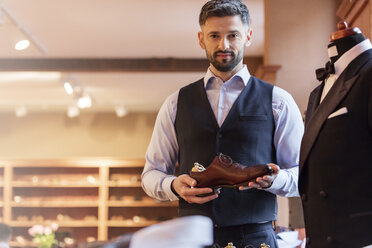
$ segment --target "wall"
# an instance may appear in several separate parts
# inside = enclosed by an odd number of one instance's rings
[[[320,83],[316,80],[315,70],[325,64],[328,59],[327,48],[329,41],[330,34],[336,30],[337,19],[335,14],[339,1],[335,0],[330,1],[318,0],[307,1],[305,0],[265,0],[265,25],[266,29],[265,48],[265,55],[264,60],[265,64],[282,65],[281,69],[277,72],[277,85],[292,94],[302,113],[306,110],[309,93]],[[278,225],[284,226],[288,226],[289,212],[287,198],[278,197]]]
[[[34,159],[53,158],[90,157],[101,157],[140,158],[144,158],[147,146],[150,140],[156,116],[156,113],[147,113],[129,114],[121,119],[110,113],[83,113],[78,117],[74,119],[68,118],[65,113],[31,113],[23,118],[18,118],[12,113],[0,113],[0,158],[36,158]]]
[[[145,113],[131,114],[121,119],[117,118],[114,114],[102,113],[84,113],[76,119],[68,119],[64,113],[45,114],[41,113],[37,114],[32,113],[24,118],[16,118],[12,113],[1,113],[0,118],[0,158],[59,158],[82,157],[96,157],[109,156],[125,158],[143,158],[151,135],[156,115],[155,113]],[[265,49],[265,64],[278,64],[282,66],[277,75],[277,85],[283,88],[292,94],[302,113],[306,108],[308,96],[311,90],[318,85],[314,72],[316,68],[324,65],[327,60],[327,46],[330,34],[335,30],[336,18],[335,14],[337,1],[311,0],[265,0],[267,30]],[[285,198],[279,198],[279,225],[288,226],[288,204]]]
[[[337,0],[314,0],[310,1],[302,0],[268,0],[265,2],[266,14],[266,22],[268,35],[265,40],[266,44],[265,61],[266,64],[278,64],[282,66],[277,75],[277,85],[291,93],[298,105],[302,113],[306,109],[308,97],[311,90],[319,84],[315,75],[315,70],[320,67],[324,66],[328,59],[327,50],[330,35],[336,30],[336,21]]]

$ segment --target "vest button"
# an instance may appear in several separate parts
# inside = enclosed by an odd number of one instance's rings
[[[326,240],[327,240],[328,243],[333,243],[334,239],[333,241],[333,237],[329,236],[328,236]]]
[[[306,201],[307,199],[307,198],[306,194],[302,194],[301,197],[302,201]]]
[[[320,196],[324,198],[327,198],[328,196],[328,194],[324,191],[323,190],[319,192]]]
[[[306,244],[309,245],[311,244],[311,240],[310,237],[306,237]]]
[[[224,135],[220,133],[219,135],[218,133],[218,138],[222,138],[223,136]]]

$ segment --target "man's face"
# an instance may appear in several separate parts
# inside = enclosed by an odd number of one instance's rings
[[[219,71],[224,72],[232,71],[242,64],[242,60],[244,55],[244,47],[250,45],[251,31],[247,26],[242,23],[240,16],[236,15],[237,16],[215,17],[211,17],[207,19],[205,25],[201,26],[202,31],[198,33],[199,43],[202,48],[205,49],[207,57],[213,67]]]

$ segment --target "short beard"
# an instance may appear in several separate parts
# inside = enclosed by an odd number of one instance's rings
[[[228,50],[222,51],[220,50],[213,53],[213,56],[208,54],[207,50],[206,53],[206,54],[209,61],[218,71],[225,72],[231,71],[242,61],[244,52],[244,49],[237,54],[237,55],[233,52]],[[222,62],[216,61],[217,53],[230,53],[232,57],[232,59],[229,63],[227,60],[228,59],[223,59]]]

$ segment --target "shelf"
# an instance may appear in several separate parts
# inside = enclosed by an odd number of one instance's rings
[[[14,187],[20,187],[29,188],[38,187],[54,188],[58,187],[63,188],[84,188],[88,187],[88,188],[92,187],[95,188],[100,186],[100,184],[89,184],[85,182],[78,183],[74,182],[62,182],[58,183],[48,182],[39,182],[37,183],[22,181],[15,182],[17,181],[13,182],[12,182],[11,186]]]
[[[141,186],[141,174],[145,163],[144,159],[129,160],[110,158],[83,158],[85,159],[27,160],[0,160],[0,214],[1,220],[13,227],[13,237],[21,236],[28,237],[27,229],[36,224],[45,225],[56,222],[62,230],[70,237],[83,242],[88,237],[93,237],[98,240],[107,240],[123,232],[122,228],[127,228],[135,230],[157,223],[161,220],[176,218],[178,202],[158,202],[146,195]]]
[[[80,220],[66,221],[60,222],[62,221],[51,220],[47,220],[42,222],[38,221],[11,221],[7,223],[14,227],[30,227],[34,225],[42,225],[46,223],[56,223],[60,226],[58,227],[97,227],[99,223],[98,221],[88,221]]]
[[[161,202],[151,201],[153,202],[147,201],[109,201],[108,204],[109,207],[176,207],[178,206],[178,202]]]
[[[77,202],[71,201],[23,201],[21,202],[13,202],[11,203],[11,207],[57,207],[62,208],[81,207],[98,207],[99,205],[98,201],[75,201]]]
[[[144,227],[155,224],[159,223],[159,221],[144,221],[137,223],[132,222],[134,221],[128,220],[118,221],[114,220],[110,220],[109,222],[108,220],[108,226],[111,227]]]
[[[145,159],[128,159],[106,158],[101,158],[85,158],[63,159],[45,159],[41,160],[37,159],[6,159],[0,161],[0,168],[11,167],[62,167],[60,168],[70,167],[74,168],[78,167],[82,168],[87,167],[94,167],[98,168],[101,167],[124,168],[134,168],[143,167],[145,163]]]
[[[23,240],[25,241],[21,243],[16,241],[10,241],[9,244],[10,247],[26,247],[30,248],[31,247],[36,247],[34,248],[38,247],[38,244],[37,244],[33,242],[28,240]]]
[[[108,186],[111,187],[141,187],[141,182],[129,182],[123,181],[121,182],[108,182]]]

